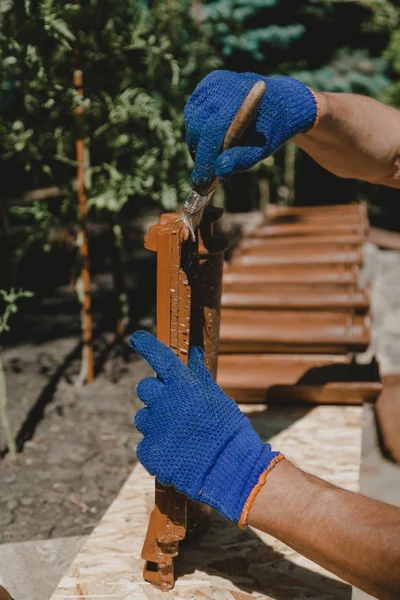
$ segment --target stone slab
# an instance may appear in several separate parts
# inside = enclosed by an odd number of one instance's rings
[[[362,459],[360,473],[360,492],[366,496],[392,504],[400,507],[400,466],[390,461],[383,455],[379,445],[375,420],[374,409],[371,405],[364,405],[364,423],[362,443]],[[360,590],[354,588],[352,598],[352,600],[372,600],[373,597]]]
[[[87,536],[76,536],[78,537],[60,538],[0,545],[0,583],[11,595],[16,600],[48,600],[64,573],[87,539]]]

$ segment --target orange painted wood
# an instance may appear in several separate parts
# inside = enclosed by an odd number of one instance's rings
[[[350,234],[348,233],[363,235],[365,230],[364,226],[357,223],[320,223],[322,224],[309,222],[304,224],[300,223],[266,224],[256,229],[252,232],[252,237],[263,237],[289,235],[301,235],[306,236],[315,235],[332,234],[332,232],[344,234],[342,233]]]
[[[265,223],[268,224],[288,224],[292,223],[305,224],[307,223],[324,224],[328,225],[332,223],[355,224],[365,227],[369,224],[365,215],[357,213],[345,213],[341,212],[331,213],[322,213],[309,209],[296,213],[291,213],[288,211],[283,211],[276,213],[267,213]]]
[[[363,253],[359,250],[335,250],[307,248],[303,249],[294,248],[294,249],[279,251],[270,250],[263,253],[250,251],[240,254],[235,254],[231,261],[231,265],[258,265],[262,266],[285,265],[293,266],[298,265],[332,265],[336,264],[343,265],[361,265],[363,261]]]
[[[375,401],[382,389],[378,366],[375,360],[366,365],[359,365],[352,361],[350,355],[330,355],[226,354],[220,356],[219,363],[218,383],[230,397],[239,402],[301,401],[314,403],[359,404],[368,401]]]
[[[272,216],[284,214],[296,215],[306,214],[311,212],[314,214],[321,214],[325,215],[329,214],[333,215],[346,214],[355,214],[366,217],[368,215],[366,203],[361,201],[360,203],[356,203],[332,205],[322,205],[314,206],[310,205],[300,206],[281,206],[274,204],[269,204],[266,209],[265,214],[268,216]]]
[[[298,402],[309,404],[361,405],[367,402],[376,402],[383,389],[383,385],[378,382],[360,382],[342,383],[330,383],[319,386],[292,385],[282,386],[278,385],[272,386],[267,390],[228,389],[224,390],[227,395],[239,403],[250,403],[248,404],[265,403]]]
[[[369,319],[365,317],[324,311],[307,312],[291,311],[263,311],[227,309],[222,309],[220,337],[220,352],[241,353],[265,353],[269,352],[286,353],[320,353],[325,352],[338,354],[353,351],[361,352],[366,350],[369,343]]]
[[[259,249],[259,252],[288,250],[294,248],[314,248],[317,252],[319,247],[329,246],[333,250],[343,246],[351,246],[357,249],[362,245],[365,239],[365,235],[340,233],[338,234],[321,234],[310,236],[286,236],[271,238],[261,238],[245,237],[239,243],[238,248],[243,251]]]
[[[328,227],[332,225],[339,225],[356,226],[367,230],[367,222],[365,218],[355,214],[342,214],[334,215],[314,214],[310,211],[309,213],[296,215],[284,214],[266,217],[264,225],[318,225],[322,227]]]
[[[285,310],[322,310],[366,312],[369,308],[369,301],[368,296],[364,290],[351,288],[347,289],[334,288],[317,290],[314,286],[294,285],[280,286],[256,285],[249,286],[244,284],[225,285],[222,297],[222,307],[227,308],[237,308]]]
[[[218,384],[225,388],[265,389],[273,385],[291,385],[297,383],[306,373],[315,368],[328,367],[332,368],[338,365],[348,365],[351,361],[351,355],[301,354],[220,354],[219,359]]]
[[[267,284],[273,283],[278,284],[284,283],[289,284],[338,284],[343,285],[356,284],[358,280],[358,270],[357,266],[351,265],[302,265],[295,266],[289,265],[244,265],[238,264],[234,265],[226,264],[225,266],[223,282],[229,284],[237,283],[253,285],[262,283]]]
[[[200,345],[205,350],[205,364],[215,377],[217,368],[220,304],[222,284],[223,257],[227,242],[215,230],[215,223],[222,211],[207,208],[195,243],[189,236],[189,232],[175,212],[162,215],[159,223],[151,227],[145,239],[145,248],[157,252],[157,337],[172,349],[175,354],[187,365],[189,345]],[[186,537],[187,532],[197,531],[211,509],[198,503],[191,503],[184,495],[179,493],[171,486],[164,486],[156,480],[155,506],[151,515],[142,554],[146,562],[144,569],[144,578],[164,591],[172,589],[175,583],[174,559],[178,554],[180,541]]]
[[[166,214],[161,216],[159,223],[151,227],[145,239],[145,248],[157,252],[157,338],[171,348],[184,363],[188,361],[191,291],[186,275],[181,266],[182,245],[186,242],[186,252],[194,252],[191,242],[187,241],[188,233],[182,222],[178,222],[176,215]],[[174,557],[178,555],[179,542],[185,538],[187,523],[187,498],[170,486],[164,486],[156,480],[155,491],[155,505],[151,515],[141,557],[146,560],[143,574],[145,579],[165,592],[173,588],[175,580],[174,569]]]

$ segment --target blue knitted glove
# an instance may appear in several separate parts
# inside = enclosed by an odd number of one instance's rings
[[[187,102],[184,112],[187,142],[192,157],[195,161],[195,167],[191,176],[191,182],[194,188],[205,188],[216,174],[219,178],[224,179],[236,172],[247,169],[269,156],[294,136],[311,128],[317,123],[319,110],[318,104],[311,90],[301,82],[289,77],[282,76],[274,78],[263,77],[254,73],[238,73],[222,70],[212,72],[201,81]],[[244,135],[240,145],[222,153],[224,136],[239,108],[253,85],[260,80],[266,81],[266,90],[252,123]]]
[[[247,526],[247,515],[254,497],[265,482],[266,474],[283,456],[278,452],[273,452],[269,444],[264,444],[252,427],[247,417],[243,415],[234,401],[228,398],[215,382],[203,362],[204,352],[197,347],[191,349],[187,367],[180,361],[171,350],[146,331],[137,331],[129,340],[131,347],[145,358],[157,373],[159,378],[145,378],[137,385],[137,395],[147,406],[136,413],[135,424],[138,430],[144,434],[144,438],[137,447],[137,457],[151,475],[155,475],[163,485],[173,485],[192,499],[206,503],[243,528]]]

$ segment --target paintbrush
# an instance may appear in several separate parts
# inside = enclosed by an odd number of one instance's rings
[[[233,147],[237,144],[245,131],[251,122],[265,92],[266,86],[265,82],[261,80],[254,84],[236,114],[225,135],[223,146],[223,151]],[[208,204],[220,180],[216,175],[206,188],[197,188],[192,190],[184,204],[183,211],[180,218],[190,230],[192,238],[195,241],[195,231],[201,222],[204,210]]]

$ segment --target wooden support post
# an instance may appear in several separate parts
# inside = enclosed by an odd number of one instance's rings
[[[225,240],[214,233],[214,222],[223,212],[210,209],[206,213],[195,243],[190,239],[188,230],[174,213],[161,215],[160,223],[150,228],[145,240],[145,248],[157,252],[157,337],[172,349],[186,365],[190,345],[201,345],[205,352],[205,363],[215,377],[217,369],[220,304],[222,284],[223,256],[226,245]],[[185,538],[188,530],[195,531],[207,508],[197,503],[189,503],[189,512],[187,498],[172,487],[166,487],[156,481],[155,506],[151,516],[142,554],[146,562],[144,569],[144,578],[165,591],[170,590],[175,583],[173,559],[178,555],[179,542]],[[192,522],[188,527],[188,511]]]
[[[83,136],[83,132],[80,132],[76,141],[76,157],[78,165],[77,170],[77,187],[79,207],[80,228],[79,235],[79,245],[82,265],[81,270],[82,288],[81,292],[83,348],[82,359],[81,379],[87,383],[91,383],[94,378],[94,365],[92,341],[91,289],[91,281],[89,265],[89,252],[87,228],[87,198],[85,190],[85,144]],[[78,97],[83,97],[83,82],[82,71],[77,68],[74,72],[74,84]],[[78,106],[75,111],[79,120],[82,119],[83,113],[82,107]],[[79,54],[77,50],[75,54],[78,60]]]

